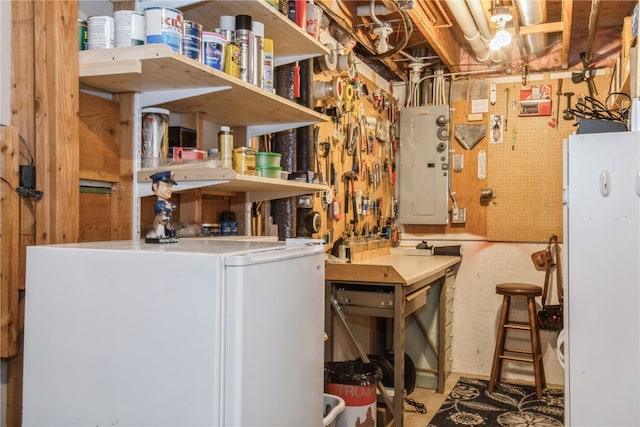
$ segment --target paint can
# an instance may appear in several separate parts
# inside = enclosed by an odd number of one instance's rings
[[[124,47],[142,45],[144,44],[145,36],[145,16],[143,13],[131,10],[119,10],[114,12],[115,34],[115,47]]]
[[[169,131],[169,110],[158,108],[146,108],[142,110],[142,167],[154,167],[161,166],[163,162],[168,159],[169,143],[168,137]]]
[[[233,149],[233,154],[232,165],[234,170],[238,173],[252,176],[256,175],[256,160],[255,151],[248,147],[239,147]]]
[[[184,27],[182,43],[183,54],[199,62],[201,61],[202,39],[201,41],[202,33],[202,25],[193,21],[185,20],[184,23]]]
[[[87,20],[87,45],[88,49],[114,48],[114,18],[111,16],[90,16]]]
[[[225,37],[222,34],[211,32],[202,31],[202,62],[207,65],[218,70],[224,70],[224,60],[226,41]]]
[[[87,50],[87,46],[88,38],[87,28],[88,24],[86,20],[78,19],[78,50]]]
[[[144,9],[145,20],[146,44],[163,44],[167,45],[176,52],[182,53],[182,39],[184,18],[182,12],[176,9],[165,7],[153,7]]]

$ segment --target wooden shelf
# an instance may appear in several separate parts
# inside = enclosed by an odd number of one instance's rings
[[[201,188],[204,194],[215,194],[220,192],[233,193],[246,193],[249,202],[286,198],[326,190],[327,186],[323,184],[313,184],[302,182],[238,174],[233,169],[216,167],[213,161],[199,161],[191,163],[168,165],[157,168],[140,170],[137,174],[140,196],[147,196],[152,194],[150,176],[155,172],[163,170],[174,170],[177,185],[172,189],[176,192],[197,188]]]
[[[329,117],[257,87],[171,50],[168,46],[160,44],[80,51],[80,81],[82,85],[113,93],[132,92],[142,92],[143,106],[161,106],[178,113],[193,112],[204,112],[216,122],[232,126],[264,126],[267,133],[328,121]]]

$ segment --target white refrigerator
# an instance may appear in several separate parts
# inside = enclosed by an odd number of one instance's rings
[[[571,135],[565,147],[565,250],[568,263],[565,302],[565,323],[568,340],[565,344],[565,365],[566,425],[577,426],[640,426],[640,132],[609,133]]]
[[[218,241],[206,239],[181,239],[178,243],[161,245],[126,241],[28,247],[27,258],[24,359],[23,426],[137,426],[319,426],[323,419],[324,351],[324,246],[289,242]]]

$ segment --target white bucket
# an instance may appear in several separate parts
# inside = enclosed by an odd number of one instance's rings
[[[202,47],[201,54],[203,63],[212,67],[218,70],[224,70],[224,58],[226,43],[226,38],[221,34],[213,32],[208,32],[202,31]]]
[[[182,54],[182,43],[183,25],[184,19],[183,14],[179,10],[166,7],[152,7],[144,10],[145,20],[146,44],[163,44],[167,45],[173,50]]]

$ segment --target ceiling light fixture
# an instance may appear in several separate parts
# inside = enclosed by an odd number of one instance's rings
[[[513,18],[508,7],[506,6],[498,6],[493,8],[491,19],[491,21],[495,23],[497,31],[494,37],[489,44],[490,50],[497,51],[506,46],[511,42],[511,37],[510,33],[506,31],[506,23],[512,20]]]

